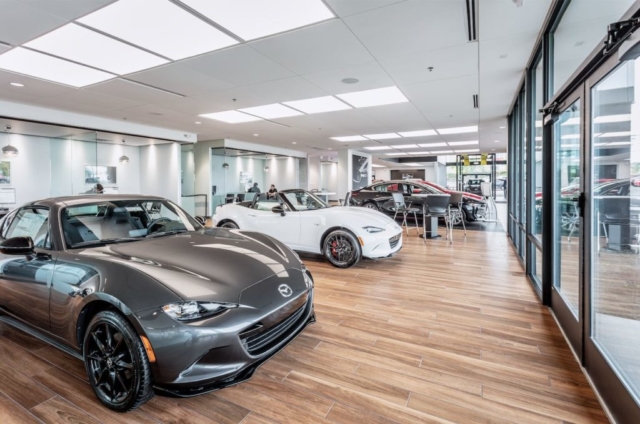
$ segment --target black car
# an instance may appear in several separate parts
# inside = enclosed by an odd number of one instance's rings
[[[396,208],[392,193],[397,192],[401,192],[405,199],[406,204],[419,209],[418,215],[422,215],[423,209],[424,196],[430,194],[443,194],[443,192],[430,185],[424,184],[418,181],[404,180],[391,180],[389,181],[379,182],[365,188],[352,191],[349,200],[350,204],[354,206],[360,206],[380,211],[392,216],[395,215]],[[479,219],[481,212],[485,210],[486,205],[484,201],[475,200],[465,196],[463,199],[463,211],[467,222],[472,222]]]
[[[143,196],[106,195],[57,198],[29,203],[12,212],[0,221],[0,320],[38,337],[84,361],[89,379],[98,400],[115,411],[128,411],[146,402],[158,391],[177,396],[191,396],[223,388],[249,379],[258,367],[294,338],[314,319],[312,278],[296,254],[283,244],[261,233],[220,228],[206,229],[176,205],[162,198]]]
[[[469,179],[464,187],[464,190],[471,193],[479,195],[482,195],[482,185],[485,181],[481,179]]]

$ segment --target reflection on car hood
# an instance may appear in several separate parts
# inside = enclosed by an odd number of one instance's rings
[[[302,278],[300,271],[301,264],[298,258],[286,247],[263,234],[247,231],[220,229],[210,229],[196,232],[156,238],[83,250],[80,254],[120,263],[150,275],[185,300],[202,300],[228,302],[237,302],[243,290],[263,280],[276,275],[284,279],[297,273]]]

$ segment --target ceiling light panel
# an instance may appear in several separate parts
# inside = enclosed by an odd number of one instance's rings
[[[373,146],[371,147],[364,147],[364,149],[373,151],[384,150],[389,150],[393,148],[389,146]]]
[[[428,148],[433,147],[446,147],[448,146],[447,143],[441,142],[437,142],[433,143],[427,143],[419,144],[420,147]]]
[[[430,130],[424,130],[405,132],[398,132],[401,136],[406,138],[411,137],[430,136],[437,135],[436,131],[432,129],[428,129]]]
[[[382,165],[374,164],[370,165],[374,168],[386,168],[386,166]]]
[[[165,59],[78,25],[71,23],[25,44],[24,46],[107,71],[122,75],[139,71],[161,65],[170,62]]]
[[[321,0],[183,0],[179,0],[183,3],[245,40],[251,40],[291,30],[315,23],[334,18],[333,14]]]
[[[387,156],[404,156],[408,155],[408,153],[402,152],[395,152],[393,153],[386,153]]]
[[[272,119],[303,115],[298,111],[277,103],[268,105],[253,107],[249,108],[239,109],[239,111],[266,119]]]
[[[431,154],[437,155],[442,154],[451,154],[455,152],[452,150],[441,150],[439,151],[431,151]]]
[[[428,155],[432,153],[428,151],[420,151],[418,152],[410,152],[410,154],[415,155]]]
[[[478,132],[478,126],[469,126],[467,127],[457,127],[449,128],[437,129],[437,132],[442,135],[452,134],[456,134],[469,133]]]
[[[403,163],[400,165],[411,166],[422,166],[421,164],[417,163]]]
[[[320,113],[343,110],[352,109],[350,106],[332,96],[323,96],[325,97],[320,97],[295,101],[283,102],[286,105],[308,114]]]
[[[479,149],[462,149],[460,150],[454,150],[454,152],[459,153],[464,153],[479,152]]]
[[[174,60],[178,60],[230,46],[238,43],[236,40],[176,5],[167,0],[142,1],[138,0],[120,0],[77,20],[81,23]]]
[[[238,111],[225,111],[223,112],[211,113],[199,115],[200,116],[206,118],[228,123],[232,124],[248,122],[257,121],[263,120],[261,118],[243,113]]]
[[[477,141],[459,141],[457,142],[448,142],[448,145],[451,146],[455,146],[472,145],[476,145],[480,143]]]
[[[342,142],[362,141],[369,141],[369,140],[362,136],[358,135],[354,136],[349,136],[331,137],[331,139]]]
[[[408,144],[404,145],[398,145],[392,146],[393,148],[404,149],[418,148],[418,145],[414,144]]]
[[[337,95],[340,99],[357,108],[376,106],[408,102],[408,100],[396,86],[392,86],[390,87],[348,93]]]
[[[0,55],[0,69],[18,73],[79,88],[111,79],[116,77],[115,75],[97,70],[70,62],[41,53],[18,47]]]
[[[364,135],[366,138],[374,140],[381,140],[390,139],[401,138],[401,136],[395,133],[385,133],[381,134],[376,134]]]

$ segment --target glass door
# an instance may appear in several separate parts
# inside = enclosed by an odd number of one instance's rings
[[[560,110],[553,123],[553,144],[555,151],[554,183],[552,197],[552,206],[554,218],[553,241],[555,268],[551,294],[551,306],[562,325],[573,348],[580,356],[582,348],[582,291],[581,252],[583,245],[583,220],[582,195],[584,182],[582,176],[584,171],[583,160],[584,144],[581,124],[583,113],[583,87],[572,94],[564,103],[564,109]]]

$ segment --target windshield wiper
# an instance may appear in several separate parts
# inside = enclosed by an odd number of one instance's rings
[[[109,239],[91,240],[72,244],[70,247],[73,248],[89,246],[97,245],[101,245],[114,244],[128,242],[137,241],[141,238],[111,238]]]
[[[188,232],[188,230],[184,229],[180,229],[178,230],[174,230],[162,232],[153,233],[146,236],[146,238],[152,238],[165,236]]]

